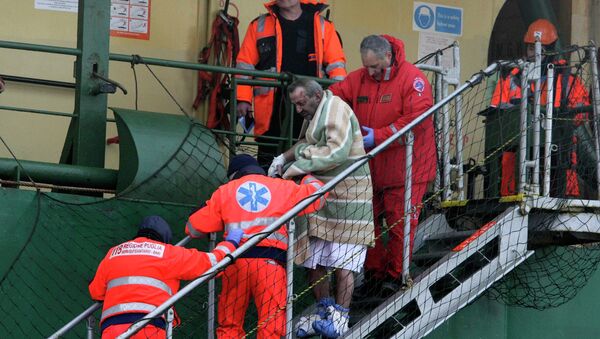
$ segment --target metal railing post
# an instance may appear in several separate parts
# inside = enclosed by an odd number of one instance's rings
[[[215,334],[215,325],[216,303],[216,284],[214,279],[208,282],[208,313],[207,336],[208,339],[213,339]],[[217,236],[216,233],[209,233],[209,250],[212,251],[216,246],[216,240]]]
[[[600,199],[600,132],[597,130],[600,126],[599,120],[600,118],[600,89],[598,67],[597,63],[598,57],[595,44],[592,41],[592,45],[590,48],[590,54],[592,73],[592,78],[593,100],[592,107],[593,105],[593,113],[594,139],[595,143],[596,165],[597,195],[599,196],[596,198]]]
[[[86,322],[87,335],[87,339],[93,339],[94,337],[94,331],[95,319],[93,315],[94,314],[92,314],[87,317]]]
[[[450,185],[451,177],[450,178],[452,166],[451,168],[449,149],[450,143],[450,111],[448,107],[444,106],[441,111],[442,111],[443,120],[442,131],[442,148],[443,152],[442,156],[443,160],[443,201],[450,200],[452,192]],[[442,90],[444,98],[448,96],[448,84],[444,79],[442,82]]]
[[[288,224],[288,238],[287,261],[286,269],[287,273],[286,275],[287,283],[287,292],[286,315],[286,339],[293,339],[293,308],[294,294],[293,283],[294,275],[293,271],[294,265],[294,259],[295,255],[294,251],[295,233],[295,223],[294,219],[291,219]]]
[[[174,315],[174,311],[172,307],[167,311],[166,321],[167,319],[166,337],[167,339],[171,339],[173,336],[173,331]]]
[[[542,49],[541,42],[537,38],[535,45],[535,60],[534,73],[536,77],[535,79],[534,108],[532,120],[533,128],[532,156],[533,160],[532,164],[533,170],[530,191],[535,194],[539,194],[540,190],[539,180],[540,176],[540,136],[541,130],[540,121],[541,123],[540,115],[541,101],[540,103],[541,91],[541,57]]]
[[[551,160],[552,144],[553,109],[554,91],[554,64],[548,64],[547,77],[547,98],[544,130],[545,128],[544,153],[544,169],[543,180],[542,195],[548,197],[550,193]]]
[[[407,284],[410,278],[409,266],[411,254],[411,236],[412,196],[412,165],[413,155],[414,135],[410,129],[405,136],[405,154],[406,158],[405,169],[405,180],[404,203],[404,223],[403,227],[404,231],[403,248],[402,282],[403,284]]]
[[[436,140],[437,149],[436,150],[438,158],[437,159],[438,165],[443,158],[443,136],[442,138],[443,122],[442,118],[440,115],[440,111],[436,111],[434,115],[435,132],[434,132]],[[442,98],[442,86],[443,76],[440,72],[435,72],[435,103],[439,103]],[[436,176],[434,184],[434,192],[439,192],[443,184],[442,179],[442,168],[440,166],[436,166]],[[438,52],[435,57],[435,62],[436,66],[440,66],[440,56]],[[443,198],[440,200],[444,200]]]
[[[524,193],[526,184],[527,172],[527,114],[528,116],[527,108],[528,86],[528,74],[529,68],[526,63],[522,68],[521,87],[520,118],[520,130],[519,153],[519,172],[518,193]]]

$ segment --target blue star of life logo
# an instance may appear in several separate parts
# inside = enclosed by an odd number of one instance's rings
[[[251,212],[260,212],[267,208],[271,200],[271,194],[269,190],[265,185],[253,181],[249,181],[242,184],[237,190],[236,195],[236,199],[240,207],[246,211]]]

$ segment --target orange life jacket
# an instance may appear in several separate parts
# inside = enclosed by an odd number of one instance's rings
[[[558,72],[555,81],[553,107],[558,108],[565,104],[565,107],[573,107],[590,105],[590,101],[588,92],[580,78],[569,73],[567,79],[562,72]],[[520,99],[522,95],[520,81],[517,76],[521,70],[514,67],[508,75],[497,82],[491,101],[491,107],[497,107],[506,104],[510,104],[512,99]],[[542,81],[541,85],[540,100],[540,105],[545,106],[547,103],[547,81]],[[536,90],[533,82],[530,86],[529,91],[531,93]],[[566,89],[562,87],[566,85]],[[566,98],[562,97],[566,94]],[[565,103],[562,99],[566,99]]]
[[[265,4],[268,13],[260,16],[251,22],[241,46],[236,63],[237,68],[247,70],[256,70],[276,72],[281,72],[282,56],[282,30],[278,19],[273,9],[277,2],[273,1]],[[314,16],[314,30],[315,54],[318,76],[321,77],[326,76],[331,79],[342,80],[346,75],[346,59],[338,36],[333,24],[320,15],[321,11],[327,7],[323,1],[307,0],[300,0],[304,6],[317,6]],[[268,130],[272,114],[274,97],[274,88],[255,86],[253,90],[252,86],[237,86],[237,100],[252,103],[254,98],[254,111],[255,123],[254,134],[260,135]],[[247,79],[251,77],[239,76]]]

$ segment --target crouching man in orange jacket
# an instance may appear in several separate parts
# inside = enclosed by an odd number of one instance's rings
[[[306,175],[298,185],[294,181],[268,177],[255,158],[245,153],[232,158],[228,170],[230,181],[217,189],[205,206],[191,215],[185,232],[193,237],[199,237],[206,233],[224,231],[228,234],[243,230],[242,243],[262,232],[267,227],[302,200],[313,194],[324,184],[311,175]],[[258,320],[257,339],[285,337],[286,277],[285,263],[288,246],[288,238],[286,227],[282,226],[243,254],[225,270],[222,279],[222,290],[218,305],[218,338],[244,338],[246,334],[243,327],[246,310],[252,295],[258,311]],[[324,194],[299,214],[311,213],[323,207],[328,194]]]
[[[171,245],[172,231],[167,222],[157,215],[144,218],[134,239],[111,248],[98,267],[95,277],[88,287],[92,299],[104,302],[100,324],[103,339],[116,337],[124,332],[134,323],[155,309],[178,291],[181,280],[192,280],[199,276],[238,247],[243,233],[241,230],[230,232],[224,241],[220,243],[211,253]],[[131,338],[166,338],[166,322],[164,318],[156,318]]]

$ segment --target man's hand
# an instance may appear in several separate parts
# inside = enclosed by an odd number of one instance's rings
[[[243,230],[239,228],[234,228],[229,230],[225,240],[230,242],[234,244],[237,248],[238,247],[242,238],[244,234]]]
[[[244,101],[240,101],[237,105],[237,116],[240,117],[252,118],[253,117],[252,110],[252,105],[249,103]]]
[[[363,136],[363,141],[365,149],[369,149],[374,147],[375,145],[373,128],[370,128],[365,126],[361,126],[361,129],[366,132],[367,132],[367,134]]]
[[[280,155],[274,158],[268,170],[268,176],[270,177],[274,177],[277,175],[282,175],[282,171],[284,164],[285,166],[286,160],[284,154],[280,154]]]

